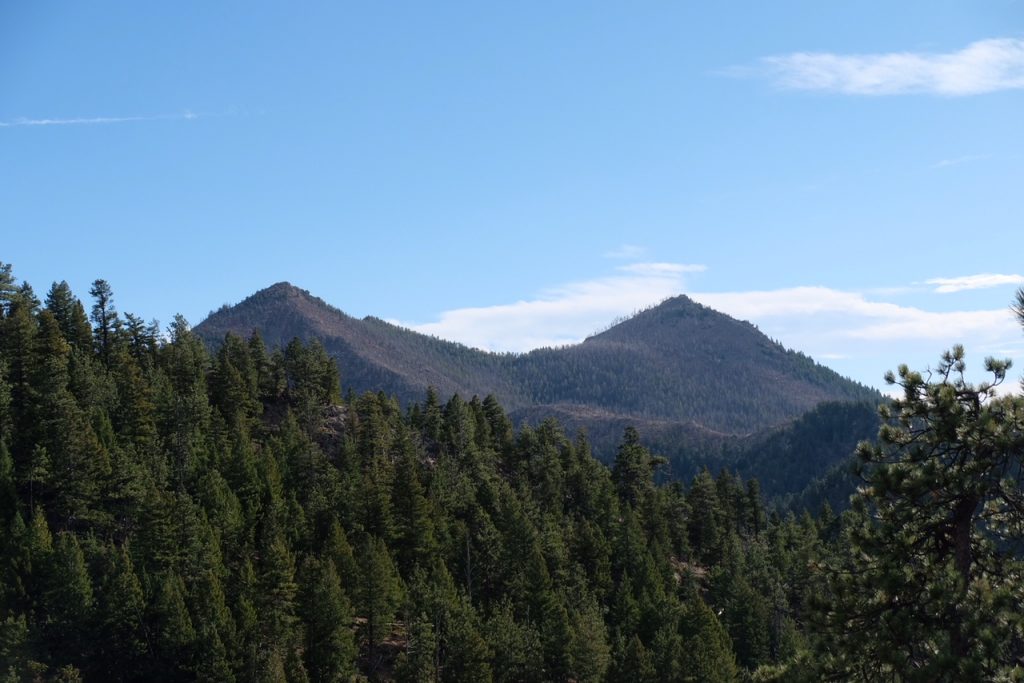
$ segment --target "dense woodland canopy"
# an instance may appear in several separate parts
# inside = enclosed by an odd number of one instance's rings
[[[497,399],[427,396],[405,409],[385,393],[343,394],[336,363],[317,342],[268,349],[260,338],[227,336],[213,355],[180,317],[166,331],[117,310],[110,286],[100,279],[92,286],[90,314],[65,283],[54,284],[42,302],[3,265],[0,277],[0,673],[6,680],[331,681],[491,681],[987,680],[1021,670],[1022,645],[1019,556],[1011,546],[1024,526],[1019,512],[1020,404],[950,378],[933,385],[908,371],[900,376],[908,395],[893,407],[880,445],[861,448],[866,487],[842,519],[827,508],[798,516],[766,513],[757,481],[705,470],[689,481],[654,484],[660,463],[633,428],[625,429],[611,469],[593,459],[585,434],[566,435],[554,420],[516,430]],[[972,488],[955,476],[979,448],[986,456],[983,482]],[[897,558],[912,550],[915,560],[905,572]],[[878,657],[891,635],[890,657]]]

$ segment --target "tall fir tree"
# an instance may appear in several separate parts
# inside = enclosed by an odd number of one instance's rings
[[[300,573],[300,590],[299,594],[300,614],[305,625],[304,646],[305,665],[311,683],[332,683],[350,680],[355,672],[356,646],[353,627],[354,620],[350,603],[342,589],[333,561],[306,558]]]

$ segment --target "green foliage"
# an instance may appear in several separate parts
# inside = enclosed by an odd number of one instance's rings
[[[151,627],[156,637],[157,645],[155,654],[160,667],[171,680],[186,680],[192,663],[193,648],[196,640],[196,633],[184,599],[185,588],[181,577],[173,572],[166,572],[162,579],[158,579],[151,607]]]
[[[543,680],[543,660],[541,638],[539,633],[530,621],[515,619],[514,606],[507,599],[496,605],[492,615],[485,625],[484,630],[487,642],[491,645],[493,656],[494,679],[500,682],[511,683],[515,681],[534,680]]]
[[[376,650],[385,636],[390,633],[394,616],[402,597],[402,588],[401,581],[384,541],[374,536],[368,536],[359,552],[358,582],[355,596],[358,610],[365,620],[361,629],[372,659],[377,655]]]
[[[633,426],[626,429],[616,456],[612,473],[612,477],[621,501],[632,506],[640,504],[653,489],[654,466],[659,463],[639,444],[639,435]]]
[[[327,337],[322,345],[275,339],[226,337],[212,357],[182,317],[174,320],[166,336],[133,315],[116,313],[109,284],[94,282],[93,328],[66,284],[52,287],[44,308],[0,266],[0,674],[23,680],[347,681],[362,678],[414,681],[718,680],[807,670],[808,649],[820,639],[806,628],[808,598],[819,587],[811,567],[835,554],[839,522],[766,515],[758,486],[727,473],[700,472],[690,486],[656,481],[660,463],[634,429],[616,428],[619,456],[613,471],[596,460],[585,434],[570,438],[553,418],[517,430],[499,400],[428,392],[421,404],[379,392],[341,398],[335,361],[346,353]],[[514,366],[556,379],[577,377],[584,364],[563,375],[555,357],[485,359],[438,342],[431,347],[440,372],[465,379]],[[646,412],[677,391],[661,383],[646,395],[639,384],[615,399],[613,382],[596,397]],[[722,322],[684,305],[637,319],[641,327],[666,314],[681,326]],[[392,339],[396,353],[420,340],[372,319],[358,325]],[[344,378],[382,378],[356,362],[342,366]],[[585,353],[605,353],[605,335]],[[814,382],[814,364],[796,362]],[[505,384],[518,402],[532,398]]]
[[[653,658],[650,651],[643,644],[639,637],[635,635],[625,640],[620,640],[617,646],[616,658],[609,676],[610,683],[654,683],[658,680]]]
[[[410,407],[432,387],[434,398],[417,419],[432,426],[424,430],[426,449],[434,455],[441,438],[439,405],[456,393],[464,397],[496,395],[517,424],[525,420],[535,425],[555,416],[571,430],[586,428],[600,457],[610,461],[625,426],[635,425],[657,452],[670,457],[677,476],[689,478],[734,436],[774,428],[797,417],[823,401],[879,401],[877,392],[844,379],[806,356],[786,349],[759,332],[753,325],[732,319],[683,297],[672,298],[578,344],[522,354],[492,354],[417,333],[374,318],[355,319],[289,283],[279,283],[212,315],[196,329],[211,346],[220,346],[227,333],[244,334],[259,328],[271,347],[287,348],[296,337],[311,342],[317,339],[341,370],[345,384],[356,394],[382,391]],[[493,409],[498,399],[485,412],[490,435],[474,427],[473,437],[483,445],[489,437],[496,453],[510,441],[511,426]],[[773,471],[766,463],[758,463],[757,471],[743,471],[744,476],[770,475],[772,484],[765,487],[770,497],[790,491],[777,489],[775,484],[824,473],[794,466]],[[806,448],[813,463],[834,453],[831,449]]]
[[[141,675],[145,669],[145,657],[147,650],[147,638],[145,618],[145,596],[131,558],[126,549],[109,546],[104,548],[100,558],[101,582],[97,591],[98,643],[105,651],[105,655],[98,660],[117,666],[98,673],[107,679],[126,678],[130,679]]]
[[[822,500],[827,500],[837,510],[846,509],[848,496],[857,488],[845,465],[860,441],[875,438],[881,423],[877,411],[878,400],[841,402],[833,401],[822,403],[785,426],[757,435],[727,449],[722,458],[737,471],[758,481],[766,498],[778,500],[796,510],[817,509]],[[825,487],[822,480],[835,465],[840,465],[841,486]],[[802,499],[794,500],[796,494],[802,494]]]
[[[599,604],[594,600],[589,600],[573,612],[570,633],[569,655],[572,678],[582,683],[603,681],[610,662],[610,649],[606,627]]]
[[[901,365],[898,379],[890,373],[888,380],[902,388],[902,397],[883,409],[884,423],[877,444],[863,443],[859,450],[865,484],[854,499],[840,542],[850,549],[828,562],[827,589],[821,608],[825,636],[819,645],[826,669],[839,676],[860,675],[915,681],[982,681],[1021,675],[1019,663],[1023,654],[1021,563],[1017,545],[1024,534],[1024,494],[1020,488],[1024,450],[1024,401],[1018,396],[995,397],[995,387],[1003,381],[1009,363],[987,359],[986,365],[994,380],[975,386],[964,379],[965,362],[962,346],[946,353],[930,378]]]
[[[94,596],[92,582],[87,569],[84,555],[77,537],[70,533],[61,533],[57,537],[50,559],[49,567],[45,572],[47,586],[42,600],[46,614],[45,637],[59,659],[78,664],[85,660],[89,647],[89,634],[94,615]]]
[[[687,607],[684,617],[685,651],[683,658],[683,668],[696,680],[712,683],[726,683],[738,680],[739,674],[731,648],[728,634],[712,610],[700,597],[692,600]]]
[[[349,680],[354,673],[356,647],[353,631],[353,614],[348,598],[342,590],[338,574],[332,561],[321,561],[307,557],[301,574],[300,599],[302,621],[306,625],[304,645],[305,665],[311,682],[332,682]]]
[[[689,544],[696,558],[706,564],[713,562],[719,557],[722,544],[722,536],[725,531],[721,523],[723,515],[719,500],[717,488],[709,472],[705,469],[694,479],[687,497],[687,503],[691,514],[688,526]]]
[[[94,326],[95,344],[104,363],[109,367],[117,335],[120,330],[120,321],[113,303],[113,293],[109,283],[102,279],[98,279],[92,283],[90,294],[94,299],[91,316]]]

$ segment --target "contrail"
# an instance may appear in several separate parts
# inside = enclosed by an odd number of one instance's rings
[[[107,117],[44,118],[20,118],[9,121],[0,121],[0,127],[51,126],[86,125],[103,125],[132,122],[138,122],[168,120],[192,120],[202,118],[199,114],[186,110],[185,112],[176,114],[166,114],[151,116]]]

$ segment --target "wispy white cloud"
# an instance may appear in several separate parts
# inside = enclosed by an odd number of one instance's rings
[[[432,323],[406,325],[412,329],[487,350],[523,352],[536,348],[576,343],[615,320],[680,293],[733,317],[754,323],[764,332],[791,348],[798,349],[858,380],[881,387],[883,373],[903,361],[920,370],[934,365],[941,352],[954,344],[963,343],[971,354],[973,370],[978,370],[985,355],[1015,358],[1018,365],[1024,364],[1024,345],[1021,341],[1021,331],[1008,305],[974,310],[944,311],[893,302],[891,296],[911,291],[924,295],[923,286],[857,292],[817,286],[752,291],[700,292],[689,286],[692,275],[705,271],[703,265],[653,261],[624,264],[605,276],[567,284],[513,303],[445,311]],[[924,296],[922,305],[934,300]],[[948,278],[959,283],[964,278]]]
[[[613,259],[634,260],[641,258],[647,253],[647,248],[642,246],[631,244],[623,244],[616,248],[605,253],[605,258]]]
[[[463,308],[442,312],[438,321],[409,326],[413,329],[487,350],[520,352],[546,346],[556,346],[578,342],[614,319],[634,312],[681,292],[684,288],[686,274],[704,271],[704,265],[662,263],[634,263],[617,267],[615,274],[569,284],[544,292],[532,299],[485,307]]]
[[[194,120],[205,116],[187,110],[180,113],[148,116],[88,117],[56,118],[18,118],[7,121],[0,121],[0,127],[34,127],[57,126],[96,125],[105,125],[136,122],[170,120]]]
[[[946,311],[940,312],[869,299],[862,293],[837,290],[825,287],[797,287],[777,290],[718,293],[692,293],[692,297],[704,304],[738,318],[760,322],[775,319],[799,320],[806,325],[816,319],[824,324],[817,326],[820,336],[825,337],[879,341],[914,340],[956,341],[966,337],[988,340],[1005,339],[1019,330],[1008,307],[990,310]]]
[[[1013,38],[995,38],[976,41],[961,50],[945,53],[905,52],[865,54],[840,54],[824,52],[803,52],[763,58],[761,62],[762,69],[773,82],[782,88],[834,92],[851,95],[890,95],[926,93],[948,96],[964,96],[1024,88],[1024,40]]]
[[[917,308],[902,307],[905,317],[866,324],[846,331],[850,337],[876,341],[899,340],[933,340],[937,342],[957,343],[968,337],[981,340],[1003,338],[1019,331],[1008,309],[942,312],[925,311]]]
[[[692,297],[704,304],[740,319],[753,320],[760,318],[807,316],[837,312],[864,314],[874,314],[897,315],[900,307],[896,305],[870,302],[861,294],[832,289],[826,287],[805,286],[772,290],[706,293],[691,293]]]
[[[769,330],[788,331],[787,344],[808,350],[839,340],[846,343],[904,341],[934,341],[937,347],[969,338],[988,345],[1008,343],[1020,331],[1009,308],[955,311],[932,311],[871,298],[863,293],[809,286],[771,290],[728,292],[686,292],[692,299],[736,318],[755,322]],[[618,267],[613,275],[572,283],[544,292],[532,299],[491,306],[455,309],[442,312],[436,322],[408,325],[412,329],[488,350],[515,351],[574,343],[613,320],[687,290],[685,276],[704,271],[704,265],[665,263],[638,263]],[[842,359],[856,354],[853,347],[819,351],[821,358]]]
[[[753,322],[766,334],[827,363],[835,369],[862,382],[882,388],[882,375],[903,361],[919,371],[934,366],[941,352],[955,344],[963,344],[969,353],[969,371],[974,382],[985,378],[980,360],[989,355],[1013,359],[1017,368],[1024,364],[1024,346],[1018,343],[1022,332],[1008,306],[975,310],[938,311],[881,300],[878,293],[867,294],[820,287],[799,287],[765,291],[688,294],[697,301],[735,317]]]
[[[987,159],[991,158],[992,155],[986,154],[982,155],[969,155],[953,158],[940,160],[931,165],[931,168],[939,169]]]
[[[936,285],[934,291],[938,293],[953,293],[968,290],[982,289],[1006,285],[1017,285],[1024,284],[1024,276],[1017,274],[998,274],[987,273],[948,278],[934,278],[926,280],[925,284]]]

